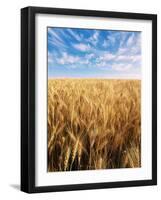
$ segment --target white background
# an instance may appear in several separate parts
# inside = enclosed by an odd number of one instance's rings
[[[7,0],[1,1],[0,12],[0,21],[1,25],[0,34],[0,92],[0,132],[1,136],[0,141],[0,199],[43,199],[67,199],[100,199],[107,199],[107,198],[128,200],[139,199],[160,199],[161,191],[160,180],[161,182],[161,175],[159,170],[158,173],[158,186],[138,187],[117,189],[95,190],[88,191],[66,192],[57,193],[35,194],[29,195],[18,191],[20,180],[19,182],[20,177],[19,173],[20,169],[20,8],[30,5],[37,6],[45,6],[58,7],[90,9],[107,10],[116,11],[135,12],[156,13],[158,14],[158,20],[160,23],[161,17],[161,9],[160,0],[135,0],[131,1],[127,0],[114,0],[110,1],[106,0],[87,0],[78,1],[74,0],[41,0],[37,1],[33,0]],[[159,103],[158,106],[158,154],[161,154],[160,130],[161,132],[161,108]],[[161,74],[159,67],[160,59],[158,55],[158,86],[161,85],[161,80],[159,77]],[[161,52],[160,38],[158,38],[158,52]],[[161,168],[161,161],[158,155],[158,169]],[[161,101],[161,94],[158,92],[158,102]],[[161,35],[161,27],[158,27],[158,35]]]

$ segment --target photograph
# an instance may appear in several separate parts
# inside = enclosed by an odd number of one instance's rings
[[[99,10],[90,10],[37,7],[26,7],[21,9],[21,131],[21,190],[30,193],[66,191],[126,187],[157,185],[157,14],[103,11]]]
[[[90,170],[130,168],[140,168],[142,163],[141,156],[141,108],[142,58],[141,43],[142,45],[141,31],[133,31],[96,29],[61,27],[47,27],[47,75],[48,73],[47,93],[47,172],[57,172],[81,170]]]

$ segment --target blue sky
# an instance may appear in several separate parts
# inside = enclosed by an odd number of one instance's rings
[[[68,28],[56,28],[48,28],[47,35],[48,33],[48,78],[59,78],[118,78],[141,79],[141,32],[131,32],[119,31],[103,30]]]

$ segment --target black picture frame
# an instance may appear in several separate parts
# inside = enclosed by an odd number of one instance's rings
[[[89,10],[64,9],[60,8],[31,7],[21,8],[21,190],[28,193],[49,192],[74,190],[97,189],[110,188],[125,187],[138,186],[157,185],[157,15],[151,14],[128,13],[103,11]],[[99,17],[118,18],[127,19],[150,20],[152,21],[152,179],[148,180],[129,181],[98,183],[84,184],[68,185],[50,186],[46,186],[36,187],[35,184],[35,119],[35,61],[35,14],[56,14],[67,15]]]

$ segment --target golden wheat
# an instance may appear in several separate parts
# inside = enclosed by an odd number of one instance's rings
[[[141,82],[138,80],[123,80],[89,79],[49,79],[48,82],[48,171],[88,170],[97,169],[141,167],[141,118],[140,114]]]

